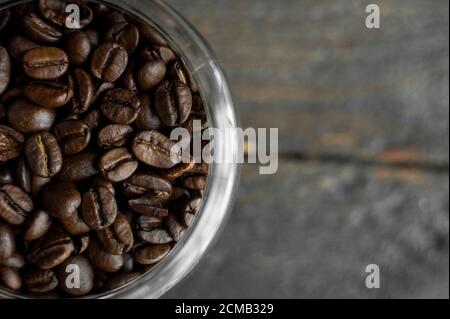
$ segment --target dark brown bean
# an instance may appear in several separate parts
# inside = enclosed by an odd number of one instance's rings
[[[157,130],[161,127],[161,122],[155,111],[151,102],[150,95],[146,94],[139,95],[140,102],[140,107],[139,114],[135,122],[135,124],[139,129],[144,130]]]
[[[79,153],[85,148],[89,143],[91,135],[89,127],[79,120],[68,120],[66,121],[60,122],[53,127],[53,132],[61,148],[62,153],[68,155]]]
[[[53,231],[48,233],[43,237],[37,241],[33,242],[32,248],[30,252],[29,259],[34,263],[41,269],[51,269],[57,266],[66,260],[70,256],[74,249],[73,241],[71,239],[68,235],[62,232],[58,231]]]
[[[30,134],[49,130],[53,124],[56,116],[55,110],[50,108],[41,107],[25,99],[19,99],[7,109],[7,117],[8,123],[10,123],[12,127],[25,134]],[[25,117],[27,120],[23,121]]]
[[[107,33],[105,37],[107,41],[111,41],[117,43],[122,47],[130,54],[135,50],[138,45],[139,41],[139,32],[137,27],[132,24],[125,22],[121,23],[118,23],[112,26]]]
[[[130,136],[133,132],[133,128],[128,125],[112,124],[104,127],[98,134],[98,143],[100,147],[104,148],[119,147],[124,146],[127,142]]]
[[[105,272],[111,273],[112,272],[116,272],[122,268],[124,260],[122,255],[115,255],[107,253],[101,244],[97,240],[93,239],[90,244],[87,250],[87,253],[92,264],[99,269]]]
[[[63,75],[67,72],[69,63],[67,54],[61,49],[54,47],[39,47],[30,50],[25,53],[23,57],[23,65],[25,73],[32,78],[39,80],[50,80],[55,79]]]
[[[121,255],[127,252],[132,248],[134,241],[133,233],[130,225],[126,218],[123,214],[119,212],[113,224],[110,227],[97,231],[98,237],[103,246],[108,253],[116,255]]]
[[[142,265],[149,265],[154,264],[162,260],[169,252],[171,248],[171,244],[163,244],[161,245],[153,245],[143,246],[136,249],[133,253],[134,261]]]
[[[26,241],[33,241],[38,239],[45,235],[50,228],[51,224],[52,224],[52,220],[49,214],[41,209],[37,209],[31,214],[26,223],[24,229],[22,233],[22,238]]]
[[[188,119],[192,106],[192,95],[188,86],[182,82],[178,81],[164,81],[158,88],[155,94],[155,109],[162,122],[166,125],[172,127],[183,123]]]
[[[78,68],[73,71],[72,89],[73,93],[73,97],[68,104],[68,108],[71,113],[75,114],[79,114],[87,111],[90,106],[94,100],[94,86],[90,75],[82,69]]]
[[[0,222],[0,260],[4,260],[12,256],[16,248],[15,234],[10,226],[4,223]]]
[[[138,163],[131,155],[126,148],[116,148],[109,151],[101,157],[99,163],[99,167],[100,171],[105,178],[113,182],[118,182],[123,181],[129,178],[137,169]]]
[[[22,278],[18,270],[15,268],[0,266],[0,282],[3,282],[4,286],[8,289],[16,291],[21,289],[23,283]]]
[[[24,16],[22,25],[25,32],[30,38],[39,43],[48,44],[53,44],[60,41],[63,35],[63,34],[59,28],[47,22],[36,13],[34,12],[29,12]]]
[[[23,279],[26,287],[30,292],[39,293],[46,293],[51,291],[55,289],[58,285],[58,280],[53,270],[46,270],[40,269],[36,267],[31,268],[24,274]]]
[[[125,69],[128,62],[128,55],[126,50],[117,43],[110,42],[106,42],[98,47],[94,52],[91,61],[91,70],[93,75],[97,78],[103,80],[107,82],[114,82],[121,76]]]
[[[172,186],[170,182],[162,177],[150,172],[140,172],[135,174],[128,180],[124,184],[124,192],[126,196],[131,197],[141,196],[147,193],[150,193],[160,199],[163,198],[169,198],[172,191]]]
[[[97,159],[97,155],[95,151],[88,149],[77,154],[65,157],[63,163],[61,170],[57,176],[61,181],[70,182],[77,182],[85,180],[97,174],[98,170],[96,164]]]
[[[102,100],[100,107],[104,116],[114,123],[119,124],[130,124],[135,121],[139,114],[140,101],[138,97],[130,91],[125,89],[118,88],[114,88],[106,92]]]
[[[77,214],[78,209],[81,204],[81,196],[79,192],[76,188],[74,184],[55,181],[52,181],[45,186],[41,191],[42,203],[46,210],[53,216],[58,219],[63,220],[68,219],[72,217]]]
[[[71,33],[65,38],[64,45],[65,51],[69,58],[70,63],[77,65],[81,65],[86,62],[90,54],[91,48],[91,44],[88,36],[85,32],[81,31],[76,31]]]
[[[154,197],[150,196],[145,196],[134,199],[129,199],[128,204],[129,208],[135,212],[145,215],[159,218],[163,218],[168,216],[168,209],[164,208],[160,200]]]
[[[116,201],[113,194],[109,192],[107,188],[101,187],[97,187],[99,188],[91,189],[84,194],[82,200],[82,215],[84,220],[92,229],[97,230],[105,229],[113,224],[116,218],[117,214],[117,206]]]
[[[71,256],[58,267],[57,272],[59,284],[60,288],[67,293],[72,296],[82,296],[87,294],[93,289],[94,285],[94,271],[92,266],[89,260],[84,256]],[[74,271],[77,271],[77,280],[75,283],[73,277]]]
[[[14,158],[19,156],[23,148],[24,140],[24,136],[19,132],[14,129],[4,125],[0,125],[0,163]]]
[[[60,148],[55,137],[50,133],[46,132],[42,132],[30,136],[25,145],[25,152],[30,168],[33,172],[35,174],[42,177],[51,177],[57,174],[61,169],[63,160]]]
[[[48,107],[53,108],[62,106],[68,103],[72,97],[73,94],[72,89],[69,85],[63,83],[53,82],[30,82],[25,88],[25,94],[32,102],[44,107]]]
[[[68,1],[46,0],[39,0],[39,10],[42,15],[53,23],[57,25],[62,27],[66,27],[66,20],[70,12],[65,11],[68,4],[75,3],[78,7],[80,11],[79,24],[79,28],[83,28],[91,22],[93,18],[93,13],[90,7],[81,1],[75,0]]]
[[[130,273],[126,273],[118,275],[115,276],[108,279],[105,284],[103,289],[106,291],[113,290],[120,287],[132,282],[140,277],[142,274],[137,272],[134,272]]]
[[[0,185],[0,215],[4,220],[10,224],[14,225],[18,225],[23,223],[30,212],[34,209],[34,205],[32,199],[22,190],[18,187],[10,184]]]
[[[11,76],[11,63],[10,58],[8,52],[5,48],[0,46],[0,96],[5,91],[9,84]]]
[[[19,35],[17,35],[13,37],[9,43],[9,50],[11,57],[17,61],[22,62],[23,55],[28,51],[35,48],[39,47],[40,45],[23,36]]]

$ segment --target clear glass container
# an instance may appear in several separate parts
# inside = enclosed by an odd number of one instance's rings
[[[176,284],[196,265],[207,250],[224,224],[227,216],[232,209],[238,185],[240,168],[238,163],[214,163],[210,165],[208,180],[203,202],[192,225],[188,229],[184,237],[162,261],[140,278],[116,290],[96,295],[91,295],[83,298],[157,298],[161,296]],[[170,45],[182,59],[187,67],[192,73],[197,82],[204,101],[210,127],[221,129],[236,128],[238,123],[231,97],[224,75],[212,51],[206,42],[193,26],[176,11],[162,0],[108,0],[95,2],[103,3],[134,15],[155,28],[165,37]],[[221,134],[215,137],[213,144],[215,158],[222,158],[237,158],[241,147],[236,134],[231,130],[226,134]],[[0,298],[26,298],[26,296],[19,295],[0,289]],[[0,9],[28,1],[14,1],[0,0]]]

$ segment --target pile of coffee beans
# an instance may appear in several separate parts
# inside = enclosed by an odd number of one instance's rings
[[[198,88],[180,58],[155,29],[131,16],[103,5],[80,1],[40,0],[0,10],[0,287],[22,294],[34,296],[79,296],[112,290],[132,281],[161,261],[184,235],[202,201],[208,170],[206,163],[181,162],[180,154],[171,149],[175,142],[168,138],[173,128],[182,127],[192,132],[195,128],[192,121],[200,120],[202,130],[207,128],[206,115]],[[65,7],[69,4],[77,4],[80,13],[79,28],[71,27]]]

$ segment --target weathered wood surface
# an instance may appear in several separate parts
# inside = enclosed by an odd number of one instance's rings
[[[231,0],[168,0],[171,4],[189,19],[212,45],[227,74],[244,127],[279,127],[281,160],[279,173],[274,176],[259,176],[255,165],[245,165],[237,204],[230,221],[219,241],[190,277],[169,293],[167,297],[298,297],[449,297],[449,178],[448,174],[449,144],[449,4],[447,0],[376,1],[382,11],[381,30],[367,30],[364,25],[366,1],[348,0],[257,0],[253,1]],[[371,263],[379,264],[382,272],[382,288],[371,292],[364,287],[364,267]]]

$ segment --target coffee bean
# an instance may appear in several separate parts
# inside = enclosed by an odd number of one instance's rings
[[[106,42],[98,47],[94,52],[91,61],[91,70],[93,75],[97,78],[103,80],[107,82],[114,82],[121,76],[125,69],[128,62],[128,55],[126,50],[117,43],[110,42]]]
[[[163,244],[161,245],[153,245],[143,246],[136,249],[133,254],[134,261],[142,265],[149,265],[154,264],[162,260],[169,252],[171,248],[171,244]]]
[[[117,215],[117,206],[116,201],[113,194],[103,187],[99,187],[94,189],[91,189],[84,194],[82,200],[82,213],[84,221],[94,230],[100,230],[110,226],[114,223]]]
[[[164,221],[167,229],[169,233],[172,237],[175,242],[176,242],[180,241],[183,235],[185,234],[186,228],[177,218],[174,214],[169,214],[165,219]]]
[[[22,238],[26,241],[33,241],[38,239],[45,235],[50,228],[52,222],[51,218],[49,214],[43,210],[37,209],[31,214],[26,223],[22,234]]]
[[[135,64],[133,60],[130,60],[120,80],[121,87],[125,88],[125,89],[129,90],[135,94],[138,92],[137,82],[136,81],[134,73],[135,73]]]
[[[97,154],[93,150],[87,149],[80,153],[73,155],[64,157],[63,165],[57,177],[59,179],[66,182],[77,182],[85,180],[99,173],[96,164],[97,158]]]
[[[41,269],[51,269],[57,266],[66,260],[70,255],[74,249],[74,245],[70,237],[66,233],[58,231],[51,231],[43,237],[37,241],[33,242],[33,246],[30,252],[29,259],[34,263]]]
[[[139,114],[135,122],[137,127],[142,130],[156,130],[160,128],[161,122],[155,111],[149,95],[147,94],[142,94],[139,96],[140,102],[140,107]]]
[[[114,27],[116,25],[122,24],[127,22],[127,20],[124,15],[124,14],[121,13],[116,11],[112,11],[107,14],[106,15],[103,20],[103,26],[105,31],[107,31]]]
[[[150,216],[142,215],[141,214],[137,220],[137,231],[151,231],[160,228],[162,224],[162,220],[158,218]]]
[[[157,131],[151,130],[153,131],[144,131],[139,133],[135,138],[132,144],[133,153],[137,159],[148,165],[159,168],[167,169],[173,167],[181,161],[180,154],[181,150],[175,152],[174,147],[175,143],[162,134]]]
[[[62,156],[60,148],[55,137],[51,134],[47,132],[42,132],[30,136],[25,145],[25,152],[30,168],[33,172],[35,174],[42,177],[51,177],[57,174],[61,170],[62,164]]]
[[[21,255],[16,251],[11,255],[11,256],[5,259],[0,259],[0,265],[3,266],[8,267],[17,268],[19,269],[24,267],[26,262],[25,261],[24,257]]]
[[[140,277],[143,274],[136,272],[132,272],[134,273],[126,273],[114,276],[114,277],[108,279],[106,282],[104,286],[104,290],[106,291],[113,290],[120,287],[132,282]]]
[[[206,186],[206,176],[204,175],[192,175],[194,176],[189,176],[185,178],[183,184],[186,188],[194,190],[204,190]]]
[[[100,147],[104,148],[119,147],[124,146],[127,142],[130,136],[133,132],[133,128],[131,126],[125,125],[116,124],[112,124],[104,127],[98,134],[98,143]]]
[[[108,118],[111,121],[117,124],[130,124],[135,121],[139,113],[140,100],[137,96],[130,91],[125,89],[118,88],[114,88],[106,92],[102,100],[102,103],[100,107],[104,116]]]
[[[0,125],[0,163],[14,158],[20,155],[21,150],[22,152],[24,141],[24,136],[19,132],[14,129],[4,125]]]
[[[139,230],[138,232],[138,236],[143,240],[146,242],[153,244],[165,244],[169,243],[173,241],[173,239],[165,229],[159,228],[160,229],[148,230],[150,231],[143,230]]]
[[[94,271],[89,260],[84,256],[71,256],[59,266],[57,270],[58,279],[60,288],[70,295],[75,296],[82,296],[87,294],[93,289],[94,285]],[[74,273],[74,269],[77,270],[77,274],[79,274],[77,282],[77,285],[71,285],[70,283],[71,277]]]
[[[110,30],[106,33],[105,40],[110,41],[117,43],[122,47],[130,54],[135,50],[138,45],[139,41],[139,32],[136,26],[132,24],[125,22],[121,22],[123,23],[118,23],[112,26]]]
[[[87,112],[83,119],[82,120],[84,124],[85,124],[92,130],[98,127],[101,115],[101,112],[97,109],[92,109],[91,111]]]
[[[145,215],[160,218],[165,218],[168,214],[168,209],[164,208],[160,200],[154,197],[150,196],[143,196],[138,198],[129,200],[128,203],[129,208],[133,211]]]
[[[59,221],[63,229],[69,234],[73,236],[76,236],[86,234],[91,231],[91,229],[85,222],[78,213],[77,213],[66,219],[63,219]]]
[[[188,119],[192,106],[192,96],[189,87],[185,84],[179,81],[164,81],[158,88],[155,94],[155,109],[162,122],[166,125],[172,127],[183,123]]]
[[[3,282],[4,286],[8,289],[13,290],[19,290],[22,286],[22,279],[18,270],[15,268],[0,266],[0,282]]]
[[[98,237],[104,248],[108,253],[116,255],[121,255],[129,251],[132,247],[134,242],[133,233],[130,225],[126,218],[123,214],[119,212],[113,224],[109,227],[98,231],[97,233]]]
[[[89,127],[79,120],[68,120],[66,121],[60,122],[53,127],[53,132],[61,148],[62,153],[68,155],[75,154],[80,152],[85,149],[89,142],[91,137],[91,135]]]
[[[53,124],[55,120],[56,114],[54,109],[42,107],[35,104],[25,99],[18,99],[7,111],[7,119],[11,126],[21,132],[25,134],[30,134],[49,130]],[[27,120],[23,121],[25,117]]]
[[[96,102],[101,100],[106,92],[115,87],[114,83],[107,82],[103,82],[96,86],[95,85],[94,91],[93,102]]]
[[[153,173],[149,172],[140,172],[133,175],[130,179],[125,182],[123,186],[125,195],[129,197],[135,197],[150,193],[159,199],[164,198],[169,198],[172,191],[172,187],[171,183],[167,180]]]
[[[73,217],[77,212],[78,208],[81,204],[81,196],[79,192],[76,188],[74,184],[55,181],[52,181],[45,186],[41,191],[41,195],[42,203],[45,209],[53,216],[58,219],[63,220]]]
[[[180,215],[179,213],[178,220],[181,222],[182,226],[188,227],[193,221],[196,214],[202,202],[202,198],[201,197],[197,197],[192,199],[188,202],[186,204],[181,210]]]
[[[87,250],[87,254],[89,258],[93,265],[103,271],[110,273],[119,271],[123,267],[124,260],[122,255],[115,255],[107,253],[103,247],[97,240],[93,239],[90,244]]]
[[[142,91],[147,91],[157,86],[164,78],[166,74],[166,65],[162,60],[158,58],[154,58],[140,66],[137,72],[136,78],[137,80],[138,86]]]
[[[42,15],[53,23],[59,26],[64,27],[66,26],[66,20],[70,13],[66,11],[67,5],[75,2],[78,8],[80,13],[79,18],[79,27],[82,28],[89,24],[93,18],[93,12],[87,5],[80,1],[66,1],[44,0],[39,0],[39,10]]]
[[[31,192],[32,173],[24,157],[20,157],[17,161],[15,175],[16,185],[20,187],[21,189],[30,194]]]
[[[71,33],[65,38],[64,45],[65,50],[69,58],[70,63],[77,65],[81,65],[87,61],[90,54],[91,49],[91,45],[90,40],[88,36],[85,32],[81,31],[76,31]]]
[[[138,163],[131,155],[126,148],[116,148],[109,151],[101,157],[99,163],[99,167],[100,171],[105,178],[113,182],[118,182],[123,181],[130,177],[135,171],[137,169]]]
[[[14,233],[11,227],[4,223],[0,222],[0,247],[2,248],[0,251],[0,260],[3,260],[8,258],[11,257],[14,252],[16,248],[15,234]]]
[[[72,89],[73,93],[73,97],[70,101],[68,107],[71,113],[75,114],[79,114],[87,111],[90,106],[94,100],[94,88],[92,80],[90,75],[82,69],[78,68],[73,71]]]
[[[148,25],[138,21],[137,26],[138,28],[141,36],[145,41],[150,43],[155,46],[167,46],[167,42],[164,39],[155,29]]]
[[[24,273],[23,280],[25,285],[28,291],[35,293],[46,293],[51,291],[55,289],[58,285],[58,280],[54,271],[52,270],[45,270],[34,267]]]
[[[23,65],[25,73],[32,78],[39,80],[50,80],[58,78],[65,74],[67,72],[69,63],[67,54],[61,49],[54,47],[39,47],[30,50],[25,53],[23,57]]]
[[[28,51],[35,48],[39,47],[40,45],[23,36],[19,35],[15,35],[11,40],[9,44],[9,50],[11,57],[17,61],[22,62],[23,55]]]
[[[30,101],[44,107],[59,107],[64,105],[68,103],[71,98],[73,93],[71,88],[67,84],[54,82],[30,82],[26,87],[24,92]]]
[[[22,25],[25,32],[31,39],[39,43],[46,44],[53,44],[60,41],[63,35],[63,34],[59,28],[47,22],[36,13],[34,12],[29,12],[24,16]]]
[[[103,187],[107,189],[108,189],[108,191],[114,195],[115,195],[115,189],[113,183],[104,178],[100,176],[97,176],[92,182],[92,187]]]
[[[5,48],[0,46],[0,96],[5,91],[9,84],[11,75],[11,63],[10,58],[8,52]]]
[[[0,184],[10,184],[14,183],[13,175],[10,168],[5,166],[1,167],[0,165]]]
[[[32,199],[22,190],[18,187],[10,184],[0,185],[0,217],[4,219],[7,222],[13,225],[19,225],[23,223],[30,212],[34,209],[34,205]]]
[[[163,174],[168,180],[173,181],[178,178],[192,171],[195,165],[195,161],[191,161],[188,163],[183,163],[176,166],[168,170]]]
[[[40,191],[44,186],[50,182],[51,178],[47,177],[42,177],[37,175],[33,175],[32,177],[31,186],[32,189],[31,192],[34,197],[36,197]]]

